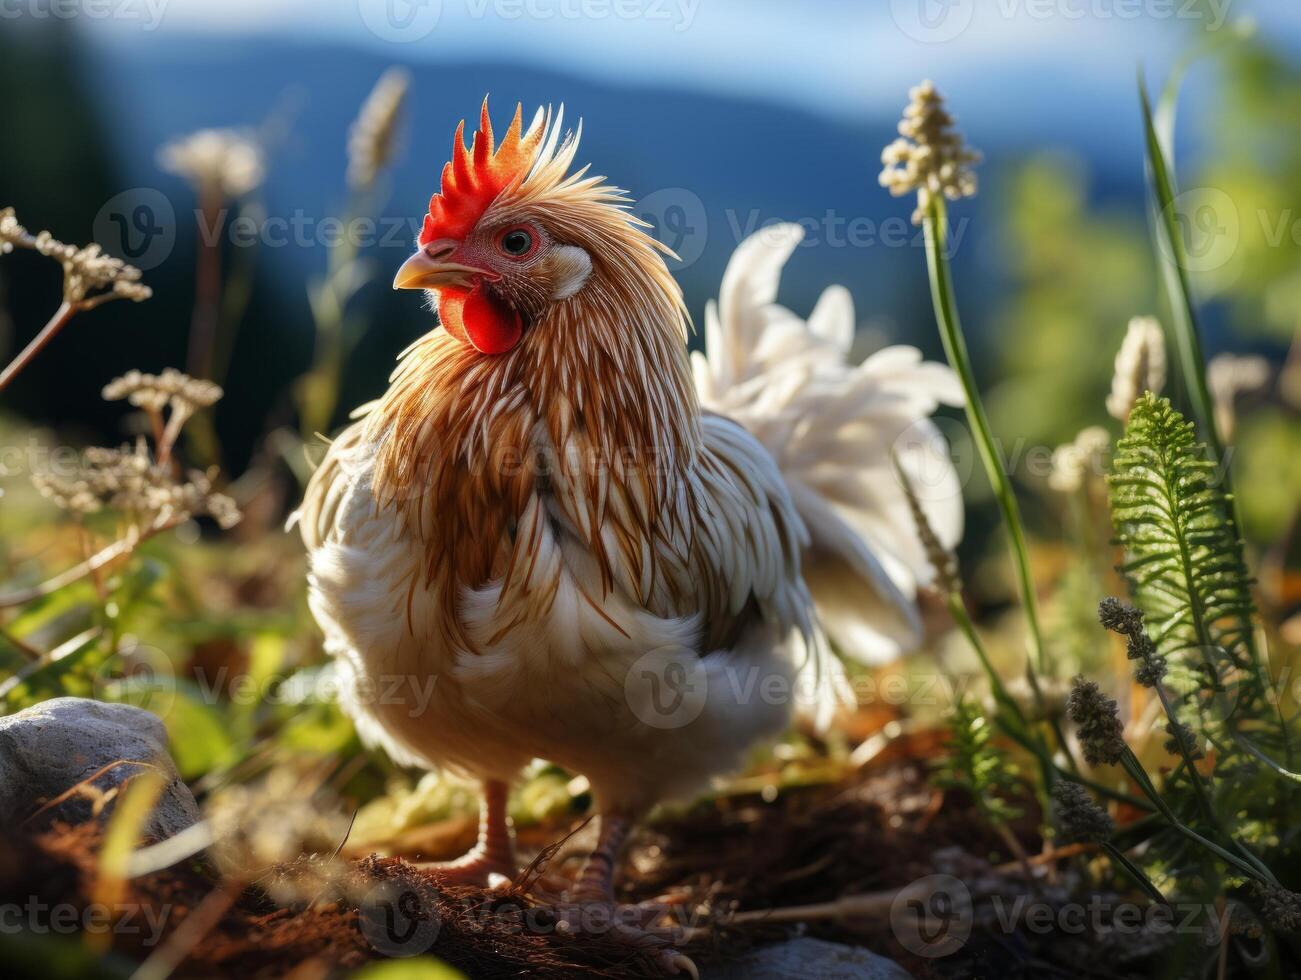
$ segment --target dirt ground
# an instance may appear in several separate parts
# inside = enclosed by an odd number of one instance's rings
[[[1080,855],[1043,858],[1032,812],[1009,830],[1035,867],[1034,876],[960,793],[937,791],[907,758],[891,760],[836,784],[721,797],[639,830],[618,876],[621,900],[663,902],[671,919],[693,928],[676,944],[703,968],[751,947],[803,934],[866,947],[900,962],[917,977],[1135,977],[1147,975],[1160,947],[1144,937],[1113,938],[1009,928],[989,915],[983,897],[993,893],[1064,902],[1080,881]],[[202,858],[133,880],[112,898],[123,907],[139,905],[162,911],[162,943],[150,942],[147,931],[116,930],[84,940],[128,965],[151,955],[175,960],[177,975],[311,978],[341,975],[373,959],[427,950],[473,977],[646,977],[662,975],[648,953],[597,928],[576,934],[559,927],[551,905],[541,897],[575,867],[563,849],[544,851],[515,886],[491,891],[441,886],[437,877],[393,856],[302,860],[248,883],[223,882]],[[102,830],[96,825],[54,824],[0,842],[0,901],[88,906],[105,898],[96,870]],[[975,899],[969,934],[957,949],[938,958],[891,923],[889,892],[936,873],[953,874],[969,887]],[[861,894],[877,897],[869,915],[826,905]],[[566,835],[564,827],[534,831],[522,846]]]

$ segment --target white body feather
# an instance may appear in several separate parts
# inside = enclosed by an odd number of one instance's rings
[[[422,581],[428,543],[417,540],[372,491],[374,448],[361,421],[334,441],[298,515],[311,560],[310,603],[343,678],[344,705],[364,738],[405,763],[509,780],[535,756],[588,776],[602,807],[631,811],[698,791],[711,777],[738,766],[749,745],[781,731],[790,719],[802,651],[832,679],[838,675],[819,654],[822,623],[846,653],[880,659],[904,649],[918,631],[912,597],[925,569],[888,453],[905,432],[922,424],[923,439],[900,444],[902,465],[927,477],[934,520],[946,541],[957,539],[962,515],[955,477],[924,419],[940,400],[955,401],[956,384],[945,368],[923,363],[913,349],[893,347],[854,369],[845,364],[854,320],[845,293],[829,291],[807,324],[773,304],[780,268],[800,237],[790,225],[741,245],[725,276],[720,308],[708,313],[709,358],[697,355],[697,386],[705,407],[700,454],[689,476],[697,509],[695,532],[718,581],[697,583],[671,547],[660,549],[664,580],[685,583],[686,601],[665,599],[662,584],[615,580],[609,589],[570,516],[576,512],[559,477],[529,497],[517,527],[531,530],[529,578],[558,584],[543,619],[500,634],[520,593],[495,581],[461,592],[458,609],[473,651],[452,642],[438,620],[444,608]],[[722,649],[708,641],[710,610],[722,603],[734,625]]]

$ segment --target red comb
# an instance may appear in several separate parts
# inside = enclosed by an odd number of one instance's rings
[[[486,96],[481,111],[479,131],[473,137],[471,147],[467,149],[464,143],[464,120],[459,124],[455,135],[452,159],[443,168],[440,191],[432,197],[419,239],[422,246],[437,238],[461,239],[470,232],[489,205],[505,189],[522,181],[532,163],[542,135],[541,127],[536,127],[526,135],[522,133],[522,106],[517,104],[514,116],[500,146],[495,147]]]

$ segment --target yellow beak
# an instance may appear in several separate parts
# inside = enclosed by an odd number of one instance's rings
[[[408,258],[398,270],[393,281],[393,289],[430,289],[471,285],[471,278],[486,274],[482,270],[449,260],[456,246],[455,242],[445,239],[430,243]]]

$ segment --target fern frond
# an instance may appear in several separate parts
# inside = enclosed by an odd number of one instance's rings
[[[1240,540],[1233,523],[1230,499],[1216,482],[1217,469],[1206,457],[1205,447],[1197,441],[1194,426],[1165,400],[1147,392],[1135,406],[1118,447],[1109,484],[1115,532],[1126,553],[1122,569],[1136,603],[1143,609],[1159,652],[1202,677],[1204,690],[1223,691],[1230,682],[1250,703],[1236,705],[1259,717],[1267,694],[1253,646],[1254,606]]]
[[[979,810],[994,824],[1004,823],[1021,815],[1022,811],[1007,800],[1022,795],[1023,789],[1018,779],[1017,769],[992,740],[993,727],[974,700],[963,693],[954,704],[947,755],[936,780],[940,786],[965,789],[971,793]]]

